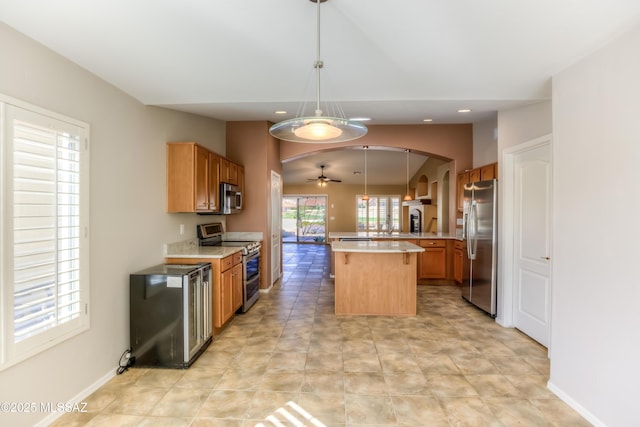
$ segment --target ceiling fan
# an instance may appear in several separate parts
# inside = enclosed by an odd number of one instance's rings
[[[309,182],[313,182],[317,181],[319,186],[320,185],[326,185],[326,183],[331,182],[335,182],[339,183],[343,181],[340,180],[334,179],[329,178],[324,175],[324,171],[325,165],[321,165],[321,175],[316,178],[310,178],[306,180]]]

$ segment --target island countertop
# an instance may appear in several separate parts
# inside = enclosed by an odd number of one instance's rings
[[[348,252],[371,253],[396,253],[425,252],[424,248],[408,242],[402,241],[385,240],[383,241],[334,241],[331,245],[332,251],[337,252]]]
[[[328,237],[331,239],[378,239],[382,240],[407,239],[454,239],[461,240],[461,233],[428,233],[424,232],[418,233],[414,233],[394,232],[390,234],[386,232],[330,232]]]

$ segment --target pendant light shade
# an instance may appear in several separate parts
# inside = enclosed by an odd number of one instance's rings
[[[350,141],[366,135],[368,129],[361,122],[349,120],[345,117],[325,117],[320,107],[320,71],[323,66],[323,62],[320,58],[320,3],[328,0],[310,0],[317,4],[317,58],[314,64],[316,72],[316,108],[314,116],[298,117],[282,121],[271,126],[269,130],[271,135],[281,140],[302,143],[332,143]],[[338,112],[343,115],[342,109],[338,108]]]

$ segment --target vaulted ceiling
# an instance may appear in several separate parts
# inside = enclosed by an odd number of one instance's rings
[[[338,101],[348,117],[370,117],[370,124],[419,124],[430,118],[435,123],[471,123],[491,117],[499,110],[551,98],[551,76],[586,55],[640,21],[640,2],[636,0],[549,0],[524,1],[502,0],[329,0],[321,4],[322,101]],[[295,116],[303,104],[312,109],[315,100],[314,63],[316,56],[316,3],[308,0],[1,0],[0,20],[108,81],[145,104],[191,112],[223,120],[266,120],[275,122]],[[459,108],[470,108],[470,113],[457,113]],[[276,110],[285,110],[288,114],[276,115]]]

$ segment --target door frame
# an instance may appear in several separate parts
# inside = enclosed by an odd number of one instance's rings
[[[514,311],[516,307],[513,277],[515,273],[514,269],[515,263],[514,251],[515,237],[514,206],[516,200],[514,195],[515,187],[515,159],[518,154],[547,144],[552,148],[552,134],[548,134],[506,149],[502,153],[502,165],[499,170],[500,176],[499,185],[501,194],[499,212],[499,238],[500,246],[499,251],[500,255],[499,260],[498,310],[497,323],[505,327],[514,327]],[[551,191],[553,191],[553,152],[551,148],[550,152],[551,174]],[[550,226],[550,248],[552,248],[553,231],[551,222]],[[553,287],[553,276],[552,271],[549,278],[551,287]],[[553,213],[552,198],[551,196],[549,210]],[[553,305],[552,299],[549,304]]]
[[[290,198],[318,198],[323,197],[325,200],[324,225],[324,240],[321,244],[328,244],[328,219],[329,221],[328,208],[329,198],[328,194],[316,194],[310,193],[308,194],[283,194],[281,199]],[[285,242],[288,243],[297,243],[295,244],[306,243],[314,244],[318,242],[302,242],[298,240],[297,229],[296,232],[296,242]],[[281,217],[283,214],[285,210],[281,210]]]
[[[269,232],[270,230],[269,249],[270,256],[269,263],[269,284],[268,289],[271,289],[274,283],[282,277],[283,273],[282,238],[282,208],[283,184],[281,175],[275,171],[271,170],[269,186],[269,200],[270,208],[268,213],[269,217]],[[276,203],[273,199],[273,188],[275,181],[277,181],[280,198]],[[279,257],[278,269],[274,271],[273,266],[275,257]],[[273,251],[274,242],[279,241],[278,251]],[[274,224],[277,224],[275,231]]]

